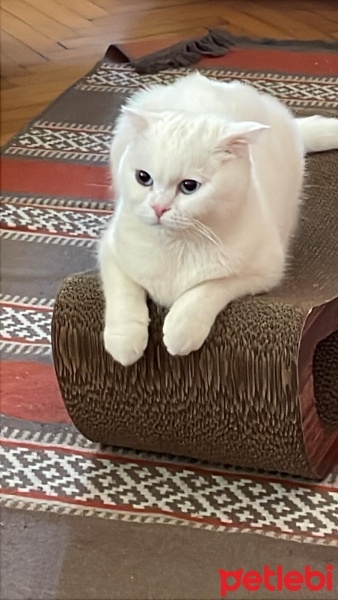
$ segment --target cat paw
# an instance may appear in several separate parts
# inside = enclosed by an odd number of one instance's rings
[[[178,355],[183,356],[187,355],[194,351],[198,350],[204,343],[210,331],[210,325],[202,322],[197,322],[186,315],[180,315],[180,311],[175,310],[174,306],[168,314],[165,320],[163,330],[163,341],[169,353],[174,356]]]
[[[148,327],[144,325],[132,323],[129,323],[122,326],[116,327],[105,327],[104,334],[104,345],[107,352],[118,362],[125,367],[133,364],[141,358],[147,346],[148,340]]]

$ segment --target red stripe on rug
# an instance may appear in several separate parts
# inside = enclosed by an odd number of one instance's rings
[[[9,417],[18,418],[31,421],[46,423],[70,423],[71,420],[62,400],[53,366],[30,362],[4,361],[0,365],[1,387],[1,413]]]
[[[338,53],[331,52],[309,51],[292,51],[283,49],[255,47],[249,48],[234,48],[223,56],[215,58],[204,58],[199,62],[199,66],[214,68],[220,67],[225,68],[228,66],[232,68],[237,67],[240,69],[251,69],[257,71],[268,71],[269,69],[280,72],[304,75],[333,76],[337,76],[338,72]]]
[[[107,166],[86,165],[74,163],[69,163],[11,158],[1,158],[1,182],[2,190],[8,192],[31,194],[41,194],[49,196],[58,196],[74,198],[83,198],[97,200],[112,200],[112,191],[109,178],[109,170]]]
[[[9,308],[24,310],[33,310],[37,312],[53,312],[53,307],[50,307],[38,305],[24,304],[15,302],[5,301],[0,301],[0,306],[4,307]]]

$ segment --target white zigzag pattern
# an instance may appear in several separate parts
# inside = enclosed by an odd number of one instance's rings
[[[0,320],[1,324],[1,334],[4,341],[10,341],[14,338],[19,338],[28,342],[50,343],[50,330],[52,313],[48,311],[41,312],[32,308],[25,308],[14,306],[2,306],[2,312]]]
[[[48,235],[32,233],[24,233],[13,231],[0,231],[0,238],[4,239],[8,239],[14,241],[21,241],[38,243],[42,243],[62,246],[67,245],[79,247],[91,248],[97,243],[96,240],[77,238],[71,238],[54,235]]]
[[[13,156],[29,156],[35,158],[57,159],[70,161],[93,162],[93,163],[97,162],[108,165],[109,153],[106,152],[101,154],[88,153],[84,154],[80,152],[76,152],[52,150],[46,150],[18,147],[14,145],[15,141],[13,141],[12,145],[5,150],[5,154]]]
[[[32,306],[40,307],[53,308],[55,301],[54,299],[38,298],[34,297],[20,296],[16,295],[14,296],[6,294],[0,293],[0,303],[5,303],[25,305]]]
[[[276,482],[259,482],[246,478],[233,478],[219,475],[198,473],[187,470],[174,471],[163,466],[112,462],[102,458],[67,454],[51,449],[36,450],[17,447],[3,447],[2,476],[4,489],[16,489],[30,493],[38,491],[50,496],[62,496],[71,500],[100,501],[108,505],[118,506],[125,505],[150,511],[157,508],[168,513],[179,513],[200,518],[214,518],[223,523],[237,523],[257,528],[274,528],[285,534],[302,534],[317,537],[337,535],[338,516],[334,509],[338,504],[338,492],[310,490],[299,487],[292,488]]]
[[[20,441],[25,440],[45,445],[68,447],[73,449],[88,450],[92,452],[102,452],[103,448],[100,444],[91,441],[86,438],[75,429],[52,432],[43,430],[35,431],[22,430],[8,425],[3,424],[0,430],[0,434],[4,439]],[[256,473],[254,469],[246,469],[239,467],[225,467],[223,465],[199,462],[194,459],[186,457],[177,457],[174,455],[169,455],[139,451],[123,448],[107,448],[103,451],[109,455],[129,458],[131,462],[139,460],[144,460],[157,462],[161,462],[175,466],[187,467],[192,469],[197,465],[198,469],[205,468],[208,473],[214,471],[221,472],[225,475],[230,473],[248,477],[253,473]],[[322,482],[316,485],[322,489],[327,486],[338,490],[338,469],[328,474]],[[282,474],[275,474],[275,477],[279,479],[282,483],[286,481],[296,486],[300,483],[309,484],[309,480],[295,476]],[[267,474],[263,479],[269,477]]]
[[[85,210],[79,211],[75,209],[62,211],[49,207],[34,207],[9,203],[2,205],[2,221],[6,227],[27,227],[31,233],[38,233],[42,228],[47,234],[62,235],[64,234],[77,236],[84,235],[93,238],[97,238],[105,226],[108,220],[109,214],[102,214]]]
[[[252,73],[248,71],[239,71],[203,68],[200,71],[209,77],[222,81],[237,80],[251,84],[261,91],[264,91],[276,96],[292,106],[302,106],[306,105],[312,107],[324,105],[334,107],[338,106],[338,100],[336,91],[337,85],[337,78],[333,77],[284,75],[279,73]],[[194,71],[192,68],[168,69],[160,73],[141,75],[137,74],[131,65],[113,65],[109,63],[103,63],[100,68],[80,81],[76,87],[83,91],[94,91],[110,93],[117,92],[127,94],[130,90],[134,91],[158,83],[171,83],[176,79]]]
[[[27,132],[21,134],[16,143],[16,147],[27,147],[33,150],[35,146],[40,151],[57,150],[61,155],[63,151],[70,152],[90,153],[95,155],[100,154],[108,155],[111,142],[112,134],[110,133],[86,130],[82,128],[70,129],[66,127],[63,129],[55,129],[55,126],[43,125],[37,122],[29,128]]]
[[[47,356],[51,355],[51,346],[43,344],[44,345],[34,344],[35,345],[12,342],[8,342],[0,341],[0,353],[6,353],[12,355],[22,355]]]
[[[112,135],[114,127],[113,125],[103,125],[83,124],[66,122],[44,121],[39,120],[34,123],[35,126],[40,127],[45,127],[51,129],[66,129],[70,131],[73,130],[80,132],[91,133],[104,133]]]
[[[55,206],[59,207],[69,208],[81,211],[87,210],[91,212],[105,211],[112,215],[114,205],[110,202],[104,202],[96,200],[78,199],[70,199],[41,196],[11,195],[2,195],[0,198],[2,204],[27,205],[31,205],[51,208]]]

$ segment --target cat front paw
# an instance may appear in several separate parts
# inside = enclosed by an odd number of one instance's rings
[[[125,367],[131,365],[139,360],[142,356],[147,346],[148,340],[148,327],[145,325],[137,323],[128,323],[118,326],[120,327],[112,327],[106,326],[104,332],[104,345],[107,352],[118,362]]]
[[[175,305],[168,314],[165,320],[163,330],[163,341],[169,353],[174,356],[184,356],[189,354],[194,351],[198,350],[203,344],[208,336],[211,328],[209,324],[191,320],[190,315],[180,314],[181,311],[175,310]]]

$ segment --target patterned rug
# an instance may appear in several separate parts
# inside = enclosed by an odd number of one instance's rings
[[[2,285],[1,372],[2,404],[2,506],[1,598],[68,599],[153,599],[270,598],[333,598],[338,575],[338,468],[321,483],[200,463],[188,459],[139,453],[119,448],[103,448],[84,439],[71,423],[60,396],[52,364],[50,330],[54,298],[63,278],[70,273],[95,268],[96,241],[113,209],[111,184],[107,161],[115,117],[122,102],[135,90],[156,82],[169,82],[193,69],[169,69],[155,74],[139,75],[126,59],[112,50],[93,70],[68,90],[6,146],[2,154]],[[207,75],[221,81],[242,80],[278,97],[294,109],[338,109],[338,56],[327,48],[261,46],[248,43],[233,47],[224,57],[203,59],[197,66]],[[290,570],[297,574],[298,580],[286,577]]]

